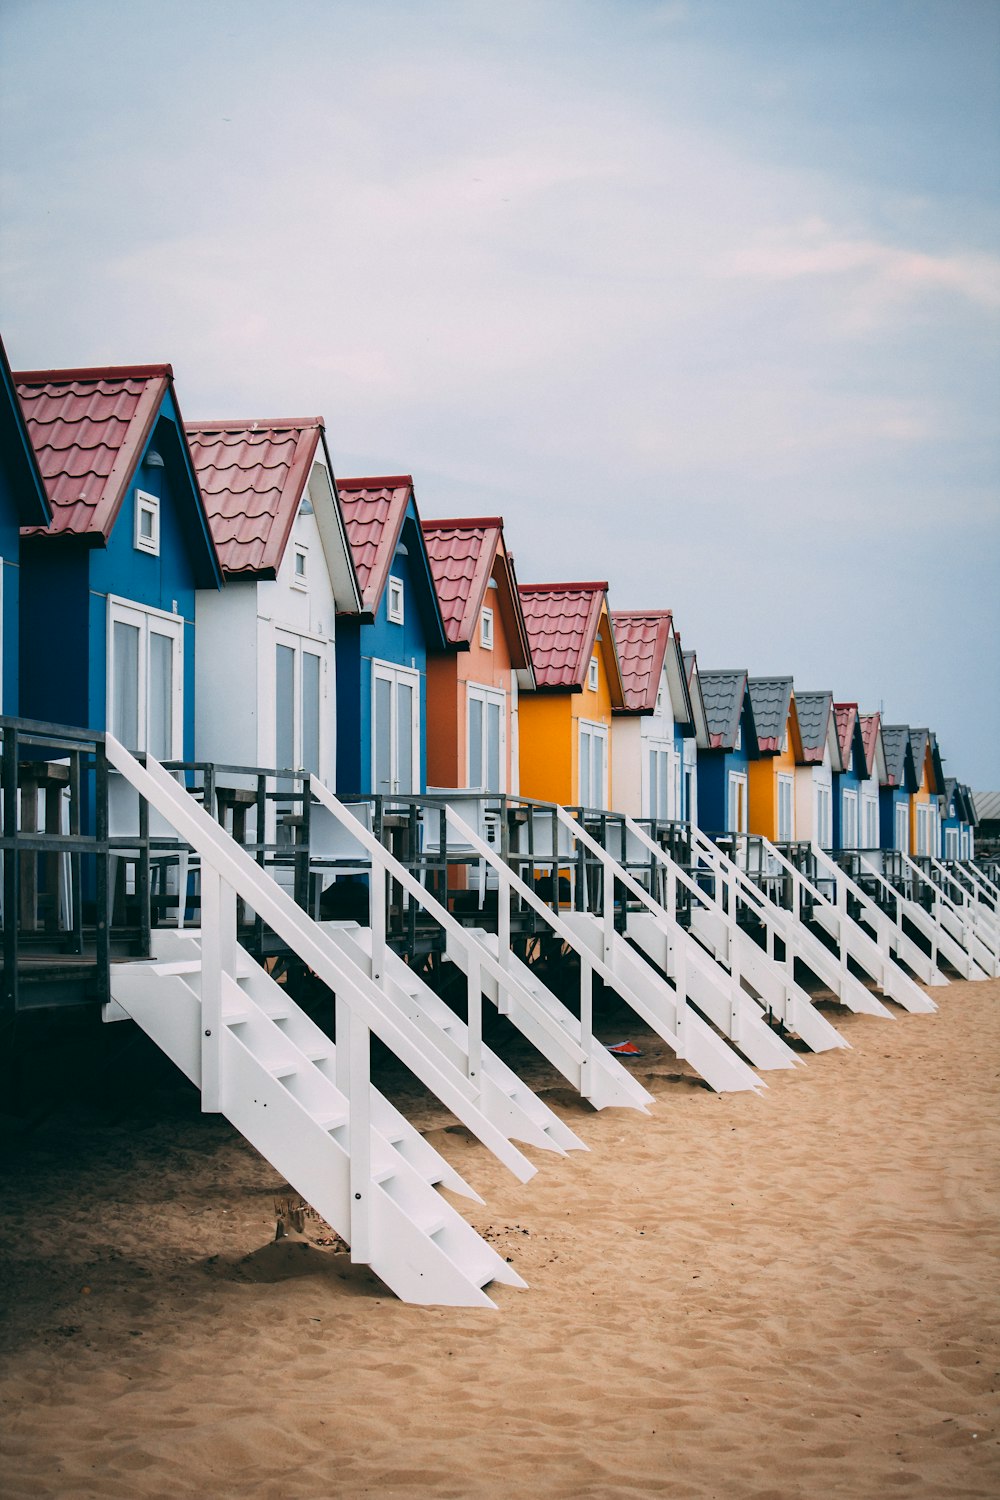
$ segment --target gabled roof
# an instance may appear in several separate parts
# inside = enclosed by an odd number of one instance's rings
[[[423,520],[422,527],[431,569],[448,641],[460,649],[468,649],[477,631],[491,577],[497,572],[497,594],[513,666],[520,670],[531,670],[530,647],[511,557],[505,546],[502,517]]]
[[[925,728],[915,728],[911,727],[909,733],[916,785],[919,788],[923,781],[926,755],[928,747],[929,731]]]
[[[802,764],[822,764],[824,752],[832,737],[836,745],[835,729],[832,723],[833,706],[832,691],[796,693],[796,703],[802,748]]]
[[[362,597],[363,611],[375,614],[383,594],[410,500],[415,497],[412,475],[338,479],[337,487]]]
[[[842,765],[846,768],[851,760],[854,731],[858,721],[858,703],[834,703],[835,723]]]
[[[875,773],[876,765],[876,753],[878,744],[881,738],[881,716],[879,712],[869,714],[860,714],[859,719],[867,771],[869,777]]]
[[[607,582],[519,585],[519,592],[529,641],[537,688],[582,691],[598,635],[602,612],[607,606]],[[624,693],[613,630],[609,629],[603,633],[608,638],[601,642],[613,708],[624,706]]]
[[[220,561],[226,574],[274,577],[283,556],[323,428],[322,418],[185,423],[185,430]]]
[[[358,612],[360,595],[343,520],[337,501],[322,417],[283,419],[185,423],[185,431],[215,543],[225,574],[229,577],[271,579],[276,578],[305,495],[313,508],[339,612]],[[315,483],[309,488],[317,459],[321,459]]]
[[[681,656],[687,690],[691,704],[698,748],[710,748],[710,735],[696,654],[693,650],[685,651],[681,648]],[[675,636],[680,649],[680,635]]]
[[[757,677],[749,679],[749,688],[757,734],[758,748],[761,753],[780,753],[788,722],[792,699],[793,681],[791,676]]]
[[[48,534],[86,535],[106,542],[158,416],[162,401],[172,387],[172,367],[168,364],[18,372],[14,377],[26,423],[53,512]]]
[[[19,524],[47,526],[52,518],[44,483],[30,439],[3,342],[0,338],[0,457],[9,485]]]
[[[909,725],[888,725],[882,724],[882,735],[886,767],[886,785],[913,791],[917,786],[911,747]]]
[[[672,616],[670,611],[634,612],[616,611],[611,615],[621,670],[624,693],[624,710],[631,713],[652,713],[655,709],[665,659],[671,636]]]
[[[361,595],[363,616],[374,618],[381,601],[408,516],[412,512],[414,534],[407,545],[414,544],[420,552],[414,563],[426,580],[429,611],[428,624],[433,617],[433,630],[441,649],[448,644],[418,510],[412,475],[337,479],[337,490]]]
[[[756,753],[756,733],[752,705],[748,690],[748,673],[744,670],[703,670],[699,672],[709,732],[711,748],[734,749],[744,707],[749,707],[752,743],[744,746],[748,753]]]

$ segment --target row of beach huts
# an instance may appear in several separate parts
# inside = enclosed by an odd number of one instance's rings
[[[472,1190],[369,1081],[373,1033],[521,1179],[536,1170],[520,1145],[563,1154],[584,1144],[502,1060],[501,1037],[517,1030],[594,1107],[648,1107],[650,1095],[601,1042],[603,998],[612,991],[714,1090],[763,1089],[770,1070],[802,1066],[803,1053],[847,1045],[836,1029],[837,1006],[878,1016],[935,1009],[929,988],[1000,975],[1000,891],[996,866],[975,857],[976,812],[969,787],[945,773],[936,735],[781,678],[701,665],[668,607],[613,611],[607,581],[519,582],[501,517],[422,517],[411,475],[335,476],[322,418],[184,422],[169,365],[11,372],[4,353],[0,481],[4,1016],[74,1004],[138,1023],[200,1087],[204,1108],[223,1112],[396,1292],[411,1301],[489,1305],[489,1281],[519,1281],[436,1189]]]

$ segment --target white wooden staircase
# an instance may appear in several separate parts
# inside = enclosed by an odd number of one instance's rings
[[[461,1180],[371,1087],[369,1038],[373,1033],[523,1182],[536,1170],[483,1108],[483,1082],[443,1049],[429,1047],[425,1030],[382,988],[382,955],[360,966],[253,861],[151,756],[142,766],[111,736],[106,737],[107,760],[200,857],[202,893],[202,935],[158,935],[162,954],[148,961],[112,966],[112,1016],[125,1012],[143,1026],[201,1088],[203,1109],[223,1113],[350,1245],[352,1259],[368,1264],[404,1300],[468,1306],[493,1305],[483,1289],[491,1280],[524,1285],[436,1190],[436,1184],[468,1192]],[[242,898],[334,994],[338,1043],[335,1048],[283,991],[237,947],[236,896]],[[520,1121],[528,1115],[508,1098]],[[550,1136],[549,1149],[566,1149]]]

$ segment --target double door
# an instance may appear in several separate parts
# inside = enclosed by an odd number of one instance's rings
[[[387,796],[419,792],[420,788],[420,681],[419,672],[385,663],[375,662],[372,667],[373,689],[372,783],[375,795]]]

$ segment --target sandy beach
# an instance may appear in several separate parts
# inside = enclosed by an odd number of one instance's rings
[[[773,1076],[763,1098],[712,1095],[652,1036],[623,1015],[604,1014],[606,1038],[629,1034],[643,1051],[631,1065],[658,1100],[650,1115],[588,1110],[528,1055],[510,1056],[591,1147],[564,1160],[538,1152],[539,1174],[522,1187],[403,1078],[387,1070],[410,1114],[486,1199],[484,1208],[454,1200],[529,1282],[529,1291],[493,1288],[497,1312],[404,1307],[307,1223],[303,1239],[273,1243],[276,1175],[220,1118],[200,1115],[196,1094],[126,1028],[108,1028],[86,1089],[51,1085],[29,1122],[10,1120],[4,1137],[0,1492],[5,1496],[152,1497],[550,1497],[554,1500],[655,1496],[782,1500],[786,1497],[995,1497],[1000,1491],[1000,983],[956,983],[938,993],[938,1015],[880,1020],[830,1012],[852,1049],[811,1058],[797,1071]]]

